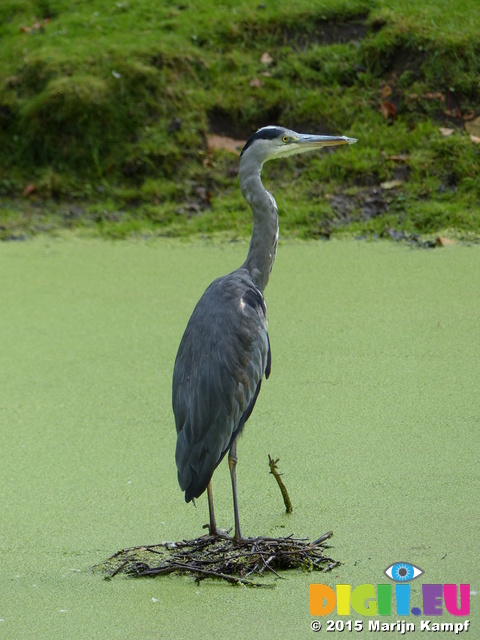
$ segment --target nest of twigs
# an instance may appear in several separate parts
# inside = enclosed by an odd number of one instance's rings
[[[231,583],[252,586],[267,586],[268,582],[255,582],[252,578],[264,578],[268,575],[280,576],[279,571],[294,569],[328,571],[340,564],[324,554],[325,550],[329,548],[326,543],[332,535],[330,531],[311,543],[308,539],[300,539],[291,537],[279,538],[258,537],[237,543],[227,535],[215,536],[207,535],[194,539],[128,548],[117,552],[106,561],[94,568],[105,574],[107,579],[122,573],[134,577],[150,577],[175,573],[193,575],[197,583],[208,578],[222,579]]]

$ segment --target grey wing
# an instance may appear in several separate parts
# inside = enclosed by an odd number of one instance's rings
[[[204,492],[216,467],[221,461],[242,429],[253,409],[264,375],[269,376],[271,360],[269,339],[267,331],[266,308],[261,292],[243,277],[233,277],[235,273],[215,281],[205,292],[194,311],[185,331],[176,359],[173,380],[173,403],[177,432],[176,459],[179,483],[187,502]]]

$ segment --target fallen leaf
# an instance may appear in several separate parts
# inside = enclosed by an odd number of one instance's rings
[[[30,183],[26,185],[23,191],[23,196],[26,197],[27,197],[36,191],[36,186],[34,183]]]
[[[403,185],[403,181],[401,180],[396,179],[396,180],[387,181],[380,184],[381,188],[385,189],[386,190],[390,190],[399,187]]]
[[[387,156],[386,159],[389,160],[400,163],[407,162],[409,158],[405,155],[389,155],[391,156]]]
[[[432,100],[439,100],[443,102],[445,101],[445,96],[440,92],[429,92],[425,93],[420,96],[421,99]]]
[[[395,107],[392,103],[388,101],[384,101],[381,105],[381,112],[383,116],[387,119],[391,120],[396,119],[397,115]]]
[[[274,61],[273,57],[267,52],[264,52],[261,57],[260,59],[261,63],[267,65],[271,65]]]
[[[472,135],[478,137],[480,136],[480,116],[470,121],[466,122],[465,123],[465,128],[468,133],[472,136]]]
[[[260,88],[262,87],[262,83],[260,79],[256,78],[255,78],[250,81],[249,86],[253,88]]]
[[[435,241],[435,246],[440,247],[456,244],[455,240],[453,240],[449,238],[441,236],[438,236]]]
[[[238,155],[245,144],[245,141],[237,140],[230,137],[213,134],[207,134],[206,138],[207,142],[208,151],[220,150],[224,150]]]
[[[475,144],[480,144],[480,136],[478,136],[470,135],[470,137],[471,141]]]
[[[439,130],[442,136],[447,137],[451,135],[455,132],[455,129],[440,127]]]
[[[44,27],[50,23],[50,18],[46,18],[42,21],[35,21],[32,26],[21,26],[19,29],[20,32],[28,33],[32,33],[34,31],[44,31]]]
[[[408,100],[440,100],[441,102],[445,102],[445,96],[440,92],[428,92],[424,94],[415,94],[417,93],[408,94],[407,97]]]
[[[462,115],[460,109],[456,108],[452,108],[454,109],[447,109],[444,111],[445,115],[452,118],[461,119]]]
[[[384,99],[388,97],[392,94],[392,90],[390,86],[388,85],[386,85],[381,89],[380,94],[382,99]]]

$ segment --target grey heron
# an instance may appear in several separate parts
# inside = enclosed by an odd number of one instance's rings
[[[278,237],[278,209],[274,198],[263,186],[261,178],[262,167],[266,161],[311,151],[327,146],[351,144],[357,140],[343,136],[305,135],[277,126],[260,128],[246,143],[241,154],[239,172],[240,189],[253,214],[253,230],[246,260],[237,270],[214,281],[203,294],[190,317],[178,350],[174,367],[172,401],[177,431],[176,458],[179,485],[184,492],[187,503],[199,497],[207,488],[211,536],[219,534],[215,521],[211,482],[214,471],[227,453],[232,485],[235,529],[234,540],[238,543],[242,541],[239,518],[236,480],[237,440],[253,409],[259,393],[263,377],[268,378],[271,370],[271,355],[267,324],[267,310],[264,294],[275,259]]]

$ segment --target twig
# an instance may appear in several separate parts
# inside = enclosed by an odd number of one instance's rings
[[[138,573],[137,576],[147,576],[156,575],[159,573],[169,573],[175,571],[188,571],[198,575],[196,579],[198,581],[205,577],[212,577],[221,578],[229,582],[236,584],[243,584],[249,586],[267,586],[263,584],[256,583],[231,575],[216,571],[205,569],[195,566],[180,563],[178,564],[172,563],[170,567],[159,571],[155,569],[148,569]]]
[[[193,575],[198,582],[207,578],[218,578],[232,583],[253,586],[261,585],[248,579],[253,575],[262,576],[272,573],[278,578],[282,577],[279,572],[283,570],[298,568],[323,571],[331,569],[339,564],[323,554],[326,545],[324,543],[332,535],[330,531],[311,543],[308,539],[296,539],[292,535],[281,538],[259,537],[245,540],[238,544],[231,538],[219,537],[207,535],[196,539],[163,544],[134,547],[117,552],[106,561],[94,568],[110,578],[122,573],[133,577],[154,576],[176,573]],[[271,586],[268,582],[261,586]]]
[[[333,531],[331,531],[324,534],[310,544],[311,547],[317,546],[327,540],[333,536]]]
[[[272,459],[269,453],[268,457],[269,461],[270,473],[274,476],[277,482],[283,497],[286,513],[291,513],[293,510],[293,508],[289,495],[281,477],[281,475],[278,471],[277,463],[279,462],[279,459]]]
[[[121,564],[119,566],[110,576],[112,578],[119,573],[125,568],[129,561],[128,559]]]

